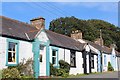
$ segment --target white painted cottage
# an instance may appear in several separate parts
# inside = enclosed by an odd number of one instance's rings
[[[50,66],[49,62],[51,62],[52,63],[54,67],[59,68],[59,64],[58,62],[59,60],[63,60],[67,62],[71,65],[70,70],[70,74],[76,74],[96,72],[100,71],[100,69],[103,69],[100,64],[103,64],[99,61],[101,61],[100,57],[101,53],[101,49],[99,49],[97,44],[89,42],[87,42],[81,39],[81,33],[78,31],[76,31],[69,37],[47,30],[44,29],[45,25],[44,26],[45,19],[41,17],[37,18],[31,20],[31,24],[28,24],[12,19],[2,16],[0,16],[0,18],[2,21],[1,20],[0,25],[2,28],[2,32],[0,38],[0,46],[1,44],[0,51],[0,62],[0,69],[6,68],[9,66],[15,66],[19,64],[22,60],[22,59],[26,59],[32,58],[34,62],[34,73],[36,78],[38,78],[38,76],[50,76]],[[115,50],[112,50],[112,54],[113,54],[116,56]],[[103,58],[102,61],[107,60]],[[107,55],[106,58],[108,58]]]

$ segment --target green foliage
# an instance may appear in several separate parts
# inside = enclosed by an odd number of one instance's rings
[[[61,69],[61,68],[57,70],[57,76],[60,76],[65,77],[69,76],[69,72],[68,74],[65,69]]]
[[[52,75],[56,76],[57,74],[57,70],[54,66],[53,68],[53,64],[50,63],[50,75]]]
[[[120,28],[115,26],[115,25],[112,24],[102,20],[94,19],[88,20],[84,20],[78,19],[73,16],[71,17],[61,17],[55,20],[52,20],[50,23],[49,30],[62,34],[69,36],[70,36],[71,32],[74,30],[80,30],[83,34],[83,39],[84,39],[88,40],[93,41],[97,38],[99,38],[100,31],[99,31],[101,28],[103,38],[104,40],[104,45],[108,46],[109,47],[112,43],[113,45],[113,43],[117,45],[118,49],[117,47],[117,50],[120,51]]]
[[[59,61],[60,69],[64,69],[66,73],[69,73],[70,67],[70,65],[66,62],[63,60],[61,60]]]
[[[2,72],[2,78],[20,78],[20,76],[19,71],[15,68],[10,68],[12,69],[8,68],[7,69],[3,69]]]
[[[59,61],[60,68],[58,69],[53,66],[54,65],[50,63],[50,75],[57,76],[67,77],[69,75],[70,65],[66,62],[62,60]]]
[[[20,76],[25,77],[23,76],[27,77],[26,76],[31,78],[32,76],[33,78],[33,62],[31,58],[29,59],[25,62],[25,60],[24,58],[22,62],[21,62],[16,66],[9,66],[8,69],[12,69],[15,68],[19,71],[20,75]]]
[[[110,62],[108,62],[108,71],[114,71],[114,70]]]

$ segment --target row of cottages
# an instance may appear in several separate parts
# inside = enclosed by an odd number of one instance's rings
[[[59,60],[63,60],[67,62],[71,65],[70,70],[70,74],[77,74],[77,73],[81,74],[85,73],[85,74],[93,72],[98,72],[107,71],[108,62],[110,61],[112,65],[117,72],[118,68],[117,59],[119,56],[117,50],[116,52],[114,46],[111,48],[99,45],[99,44],[88,41],[82,39],[82,33],[77,30],[72,32],[71,37],[66,37],[68,36],[63,35],[47,30],[43,29],[45,28],[44,22],[45,24],[45,19],[41,17],[30,20],[31,24],[28,24],[12,19],[2,16],[0,16],[1,22],[0,20],[0,24],[2,32],[0,38],[0,45],[3,47],[0,47],[0,62],[0,69],[6,68],[9,66],[15,66],[19,64],[23,59],[27,59],[32,58],[34,62],[34,73],[36,78],[39,76],[50,76],[50,66],[49,62],[51,62],[52,63],[54,67],[59,68]]]

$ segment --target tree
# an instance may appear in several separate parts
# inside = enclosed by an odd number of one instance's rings
[[[99,38],[100,30],[99,32],[100,28],[102,30],[102,34],[104,42],[104,46],[105,45],[109,47],[111,44],[115,43],[117,46],[118,47],[117,50],[120,51],[120,28],[112,24],[102,20],[94,19],[86,20],[78,19],[73,16],[71,17],[61,17],[57,19],[51,21],[50,23],[49,30],[65,35],[70,36],[71,32],[74,30],[80,30],[83,34],[83,39],[84,39],[88,40],[93,41],[97,38]]]

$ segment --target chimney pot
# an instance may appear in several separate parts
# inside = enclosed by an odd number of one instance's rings
[[[71,37],[75,39],[82,39],[82,32],[78,30],[74,31],[72,31]]]

